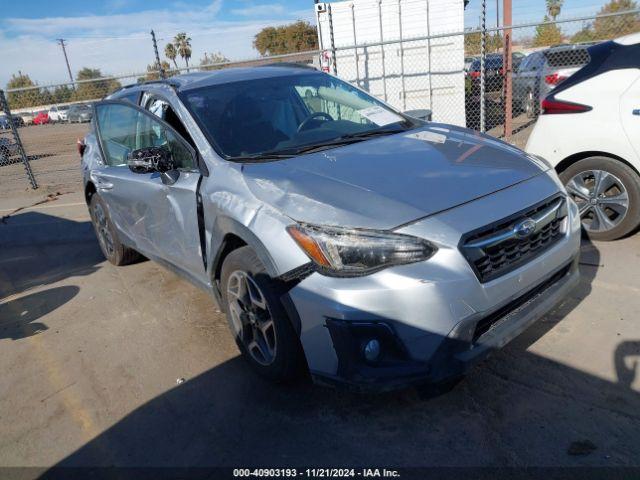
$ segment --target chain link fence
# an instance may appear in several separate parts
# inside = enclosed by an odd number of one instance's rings
[[[331,11],[331,7],[316,12],[321,50],[233,62],[215,63],[190,67],[188,71],[204,71],[277,62],[309,64],[347,80],[403,111],[430,109],[434,121],[450,123],[485,132],[523,148],[540,112],[541,101],[559,84],[589,61],[587,46],[640,30],[640,10],[551,22],[511,26],[506,32],[512,36],[511,65],[504,66],[503,28],[463,30],[463,18],[453,18],[437,7],[441,2],[420,1],[400,3],[395,0],[372,1],[370,8],[354,7],[343,12]],[[122,86],[185,73],[186,69],[156,69],[157,63],[140,73],[51,85],[7,90],[0,117],[0,196],[13,196],[38,188],[46,194],[80,190],[81,177],[77,141],[87,133],[92,112],[90,105]],[[428,31],[428,36],[410,36],[417,31]],[[427,22],[426,30],[414,26]],[[507,88],[510,82],[510,102]]]

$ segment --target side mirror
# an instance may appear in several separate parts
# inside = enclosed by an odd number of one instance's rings
[[[160,172],[163,184],[170,185],[177,181],[179,176],[179,172],[176,168],[170,151],[165,147],[147,147],[132,151],[128,157],[127,164],[130,170],[135,173],[145,173]]]
[[[409,110],[404,112],[404,114],[413,118],[414,118],[425,121],[431,121],[432,119],[432,111],[429,109],[416,109],[414,110]]]

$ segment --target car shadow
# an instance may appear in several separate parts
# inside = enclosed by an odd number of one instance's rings
[[[581,284],[565,301],[501,351],[496,352],[450,393],[426,400],[415,388],[376,395],[357,394],[345,390],[318,387],[307,382],[275,385],[255,375],[241,357],[235,357],[208,370],[139,406],[112,426],[58,463],[46,476],[58,472],[58,467],[97,466],[133,467],[256,466],[418,466],[423,465],[497,466],[634,464],[640,456],[640,395],[630,387],[639,365],[629,363],[628,357],[637,354],[637,342],[622,342],[616,351],[617,383],[609,381],[534,353],[528,348],[553,329],[588,295],[600,261],[598,249],[585,239]],[[602,455],[590,453],[599,448]]]
[[[0,340],[5,339],[16,340],[29,337],[48,329],[46,325],[36,321],[42,317],[70,301],[79,291],[78,286],[61,286],[22,296],[0,304]]]
[[[5,217],[0,227],[0,299],[23,292],[27,289],[51,284],[70,277],[88,275],[96,271],[105,260],[100,250],[90,221],[77,221],[33,211],[26,211],[9,217]]]

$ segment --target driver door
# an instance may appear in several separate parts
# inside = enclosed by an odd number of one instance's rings
[[[169,125],[149,112],[127,102],[108,101],[95,105],[96,128],[102,149],[105,166],[94,173],[97,190],[107,205],[112,220],[128,244],[147,256],[168,262],[196,280],[207,282],[199,235],[196,194],[200,175],[197,165],[197,155],[191,146]],[[162,147],[168,150],[179,174],[175,183],[163,182],[160,172],[134,173],[127,165],[127,161],[133,151],[150,147]]]

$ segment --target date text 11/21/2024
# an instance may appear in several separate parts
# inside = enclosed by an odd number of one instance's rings
[[[383,468],[364,468],[360,469],[346,468],[309,468],[301,470],[294,468],[260,468],[256,469],[233,469],[233,477],[259,477],[257,478],[270,477],[275,478],[279,477],[292,478],[296,477],[313,478],[352,478],[356,477],[369,478],[396,478],[400,477],[400,473],[396,470]]]

